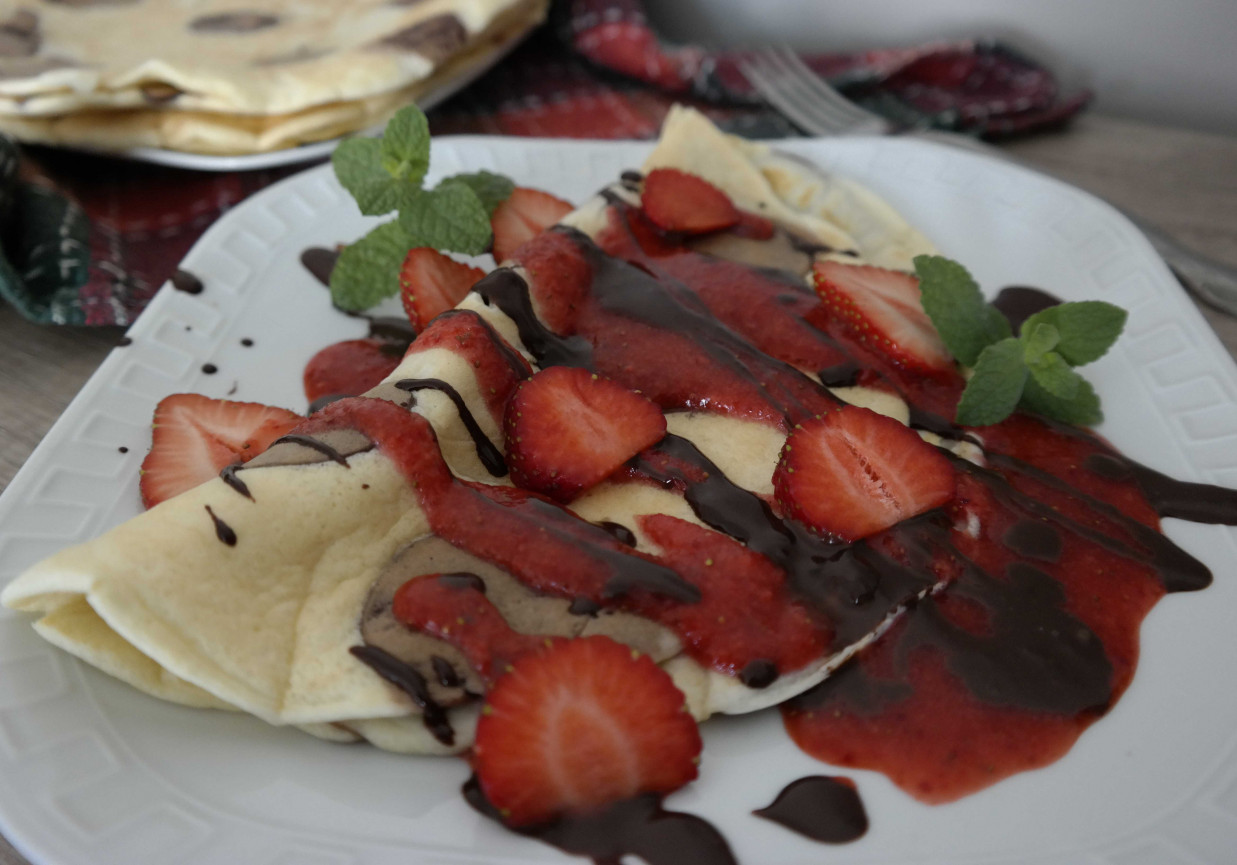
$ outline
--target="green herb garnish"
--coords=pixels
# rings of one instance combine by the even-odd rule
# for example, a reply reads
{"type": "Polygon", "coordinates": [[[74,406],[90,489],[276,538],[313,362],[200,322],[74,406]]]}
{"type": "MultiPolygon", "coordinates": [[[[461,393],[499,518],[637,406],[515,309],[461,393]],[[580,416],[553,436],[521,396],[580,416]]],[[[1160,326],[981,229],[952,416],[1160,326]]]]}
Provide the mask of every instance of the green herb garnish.
{"type": "Polygon", "coordinates": [[[955,423],[977,427],[1001,421],[1019,407],[1071,424],[1094,425],[1102,420],[1099,398],[1089,383],[1073,369],[1101,358],[1118,338],[1128,314],[1119,307],[1100,301],[1062,303],[1028,317],[1016,338],[1002,314],[984,300],[977,284],[962,265],[940,256],[918,256],[914,260],[924,307],[946,346],[958,361],[974,370],[956,409],[955,423]]]}
{"type": "Polygon", "coordinates": [[[363,237],[343,249],[331,275],[330,285],[333,303],[347,310],[363,310],[399,292],[399,270],[409,249],[421,246],[473,255],[487,251],[491,243],[490,214],[515,189],[511,179],[485,171],[453,175],[429,190],[422,187],[430,162],[430,135],[425,115],[415,106],[406,106],[391,118],[381,138],[355,138],[342,141],[331,157],[338,182],[354,197],[362,214],[375,216],[398,212],[397,220],[379,225],[363,237]]]}

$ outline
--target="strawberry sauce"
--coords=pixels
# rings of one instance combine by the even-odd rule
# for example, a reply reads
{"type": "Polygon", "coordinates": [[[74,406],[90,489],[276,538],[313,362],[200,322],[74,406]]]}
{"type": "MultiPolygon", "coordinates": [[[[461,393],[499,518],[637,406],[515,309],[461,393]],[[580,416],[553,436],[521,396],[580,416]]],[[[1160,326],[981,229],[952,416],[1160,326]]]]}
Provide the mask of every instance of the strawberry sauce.
{"type": "MultiPolygon", "coordinates": [[[[913,608],[859,660],[782,708],[789,733],[809,754],[840,765],[877,769],[924,802],[948,802],[1014,773],[1057,760],[1120,697],[1134,672],[1141,619],[1166,591],[1197,590],[1210,583],[1208,570],[1158,533],[1158,515],[1166,512],[1237,524],[1237,494],[1219,488],[1177,483],[1133,464],[1086,432],[1021,415],[977,432],[990,459],[987,470],[956,459],[960,494],[948,510],[931,512],[853,545],[825,545],[730,483],[686,442],[671,437],[634,463],[636,474],[679,489],[703,521],[785,569],[794,597],[829,622],[835,647],[871,630],[880,615],[901,603],[913,608]],[[982,527],[977,538],[961,530],[970,519],[982,527]],[[1188,502],[1200,499],[1208,504],[1189,511],[1188,502]]],[[[617,264],[581,234],[555,230],[572,241],[575,269],[588,271],[589,292],[574,286],[573,315],[561,315],[553,332],[531,312],[540,290],[511,274],[495,273],[476,289],[514,320],[538,361],[588,366],[649,394],[667,410],[713,410],[784,425],[834,406],[834,397],[799,369],[816,369],[889,389],[905,399],[920,422],[951,438],[972,435],[942,419],[951,416],[963,383],[960,376],[913,374],[859,344],[793,275],[691,251],[670,237],[640,228],[637,213],[616,204],[599,246],[632,262],[617,264]],[[613,336],[616,317],[626,350],[618,364],[606,343],[613,336]],[[663,363],[668,344],[690,371],[663,363]]]]}

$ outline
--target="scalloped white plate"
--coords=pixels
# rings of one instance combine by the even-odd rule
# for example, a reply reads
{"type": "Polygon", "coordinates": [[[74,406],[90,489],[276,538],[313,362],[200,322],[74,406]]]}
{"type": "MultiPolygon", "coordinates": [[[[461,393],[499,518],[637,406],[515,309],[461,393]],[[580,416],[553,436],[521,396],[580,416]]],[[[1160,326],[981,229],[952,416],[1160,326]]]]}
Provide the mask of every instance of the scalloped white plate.
{"type": "MultiPolygon", "coordinates": [[[[506,832],[473,813],[457,793],[468,772],[461,760],[397,757],[363,746],[331,745],[248,718],[163,705],[81,665],[38,639],[23,617],[0,610],[0,824],[16,845],[40,865],[284,863],[531,863],[571,861],[551,848],[506,832]]],[[[1117,865],[1232,862],[1237,846],[1237,699],[1230,667],[1236,654],[1237,530],[1169,521],[1168,533],[1215,570],[1216,584],[1202,593],[1169,596],[1143,626],[1143,660],[1128,694],[1063,760],[945,807],[921,806],[874,773],[854,772],[873,827],[855,844],[824,848],[750,815],[794,778],[829,770],[791,745],[775,712],[707,722],[701,779],[670,798],[669,806],[705,816],[721,828],[742,863],[1008,863],[1117,865]]],[[[88,539],[138,511],[137,475],[155,402],[184,389],[305,409],[299,381],[303,365],[319,346],[363,333],[364,324],[331,310],[326,293],[297,261],[304,247],[354,239],[369,226],[323,166],[275,185],[229,213],[207,232],[183,263],[206,284],[197,297],[164,288],[130,332],[134,344],[113,351],[0,499],[0,584],[64,545],[88,539]]],[[[972,154],[901,138],[785,142],[783,148],[870,184],[925,231],[944,252],[965,262],[990,292],[1010,283],[1038,285],[1069,299],[1100,298],[1122,305],[1131,312],[1126,336],[1089,374],[1105,400],[1108,419],[1101,431],[1133,457],[1178,477],[1237,486],[1237,368],[1141,235],[1105,204],[1043,176],[972,154]]],[[[460,138],[435,141],[432,177],[487,167],[579,202],[643,157],[646,144],[460,138]]]]}

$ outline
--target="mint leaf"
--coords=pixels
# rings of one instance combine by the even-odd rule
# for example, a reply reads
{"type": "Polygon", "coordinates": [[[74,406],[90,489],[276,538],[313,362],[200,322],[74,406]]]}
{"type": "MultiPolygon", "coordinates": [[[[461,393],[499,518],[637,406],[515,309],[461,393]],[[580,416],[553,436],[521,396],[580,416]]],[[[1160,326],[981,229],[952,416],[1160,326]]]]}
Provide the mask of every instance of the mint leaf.
{"type": "Polygon", "coordinates": [[[482,170],[474,173],[466,173],[454,175],[445,179],[442,183],[455,182],[461,182],[468,186],[478,198],[486,210],[487,216],[491,216],[498,205],[511,196],[515,186],[512,180],[504,176],[482,170]]]}
{"type": "Polygon", "coordinates": [[[1021,403],[1021,407],[1068,424],[1086,426],[1093,426],[1101,422],[1103,418],[1099,398],[1092,387],[1086,380],[1079,376],[1078,381],[1078,389],[1073,398],[1065,399],[1055,396],[1046,390],[1033,378],[1026,381],[1021,403]]]}
{"type": "Polygon", "coordinates": [[[426,117],[414,104],[399,110],[388,123],[381,140],[381,167],[393,178],[419,187],[429,166],[430,156],[430,136],[426,117]]]}
{"type": "Polygon", "coordinates": [[[955,420],[959,424],[970,426],[982,426],[995,423],[1007,417],[1017,405],[1028,377],[1028,368],[1025,362],[1023,345],[1017,338],[1009,337],[986,347],[980,352],[973,369],[973,373],[958,403],[955,420]]]}
{"type": "Polygon", "coordinates": [[[1074,399],[1079,390],[1079,383],[1084,381],[1057,352],[1049,351],[1037,358],[1027,360],[1031,375],[1037,384],[1050,394],[1061,399],[1070,400],[1074,399]]]}
{"type": "Polygon", "coordinates": [[[449,250],[475,255],[487,251],[491,241],[491,231],[488,213],[476,194],[462,181],[448,180],[416,197],[399,214],[399,224],[411,239],[411,246],[426,246],[440,250],[449,250]]]}
{"type": "Polygon", "coordinates": [[[343,249],[331,274],[330,287],[333,302],[342,309],[355,311],[368,308],[399,291],[398,275],[408,250],[415,245],[399,222],[392,221],[378,226],[363,237],[343,249]]]}
{"type": "Polygon", "coordinates": [[[1071,366],[1080,366],[1094,361],[1103,356],[1120,335],[1127,318],[1126,311],[1114,305],[1100,301],[1083,301],[1060,304],[1041,311],[1029,317],[1023,326],[1023,332],[1039,324],[1049,324],[1056,328],[1060,335],[1060,341],[1056,349],[1071,366]]]}
{"type": "Polygon", "coordinates": [[[944,257],[921,255],[914,258],[915,273],[919,279],[922,305],[952,355],[960,362],[968,366],[974,366],[984,348],[1011,336],[1011,330],[1004,316],[985,301],[976,282],[962,265],[944,257]]]}
{"type": "Polygon", "coordinates": [[[1033,364],[1056,347],[1060,340],[1060,335],[1056,328],[1051,324],[1040,322],[1029,327],[1023,326],[1020,338],[1023,344],[1025,361],[1029,364],[1033,364]]]}
{"type": "Polygon", "coordinates": [[[341,142],[332,154],[332,163],[335,174],[341,185],[355,198],[362,215],[381,215],[401,208],[408,196],[415,194],[415,188],[404,182],[396,180],[382,167],[380,154],[382,143],[375,138],[353,138],[341,142]]]}

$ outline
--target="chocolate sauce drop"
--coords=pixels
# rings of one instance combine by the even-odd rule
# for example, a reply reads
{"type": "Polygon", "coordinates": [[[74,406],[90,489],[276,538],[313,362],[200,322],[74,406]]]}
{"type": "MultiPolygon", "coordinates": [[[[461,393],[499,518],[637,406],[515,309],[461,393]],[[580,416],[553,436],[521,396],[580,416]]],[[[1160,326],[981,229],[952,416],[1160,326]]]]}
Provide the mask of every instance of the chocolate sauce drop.
{"type": "Polygon", "coordinates": [[[215,364],[211,363],[206,363],[201,367],[201,371],[205,374],[211,375],[218,372],[218,368],[215,364]]]}
{"type": "Polygon", "coordinates": [[[610,521],[604,521],[595,524],[600,528],[606,531],[622,543],[628,546],[635,547],[637,544],[637,539],[635,534],[625,526],[619,523],[610,521]]]}
{"type": "Polygon", "coordinates": [[[466,681],[459,676],[456,670],[448,660],[438,655],[433,655],[430,659],[438,683],[445,688],[462,688],[466,681]]]}
{"type": "Polygon", "coordinates": [[[127,347],[133,343],[133,339],[127,335],[122,337],[117,343],[117,347],[127,347]]]}
{"type": "Polygon", "coordinates": [[[242,338],[239,343],[244,347],[252,347],[255,341],[250,338],[242,338]]]}
{"type": "Polygon", "coordinates": [[[756,659],[746,664],[739,674],[740,681],[749,688],[758,689],[766,688],[778,679],[779,673],[775,664],[767,659],[756,659]]]}
{"type": "Polygon", "coordinates": [[[339,257],[339,253],[337,250],[318,247],[311,247],[304,250],[300,256],[300,262],[312,276],[324,286],[329,287],[331,274],[339,257]]]}
{"type": "MultiPolygon", "coordinates": [[[[704,819],[686,813],[664,810],[659,796],[647,794],[618,802],[590,815],[561,818],[549,823],[528,827],[507,827],[517,833],[540,840],[568,853],[590,857],[599,865],[617,865],[626,856],[634,856],[651,865],[737,865],[727,842],[717,829],[704,819]]],[[[461,790],[467,802],[480,813],[500,823],[502,818],[485,797],[476,776],[471,776],[461,790]]]]}
{"type": "Polygon", "coordinates": [[[186,270],[182,269],[177,269],[173,275],[171,280],[173,287],[177,290],[188,294],[195,295],[202,293],[204,289],[204,284],[197,276],[186,270]]]}
{"type": "Polygon", "coordinates": [[[124,454],[128,453],[129,452],[129,448],[125,446],[119,446],[118,449],[119,453],[124,454]]]}
{"type": "Polygon", "coordinates": [[[236,546],[238,539],[236,533],[230,526],[217,516],[209,505],[205,505],[205,509],[213,521],[217,538],[226,545],[232,547],[236,546]]]}
{"type": "Polygon", "coordinates": [[[794,781],[780,792],[772,804],[762,809],[756,810],[753,814],[780,824],[810,839],[824,843],[839,844],[855,841],[866,833],[869,824],[865,809],[852,781],[848,778],[827,776],[809,776],[794,781]]]}
{"type": "Polygon", "coordinates": [[[602,608],[599,604],[588,598],[579,597],[573,599],[568,609],[569,613],[576,615],[586,615],[596,617],[602,608]]]}

